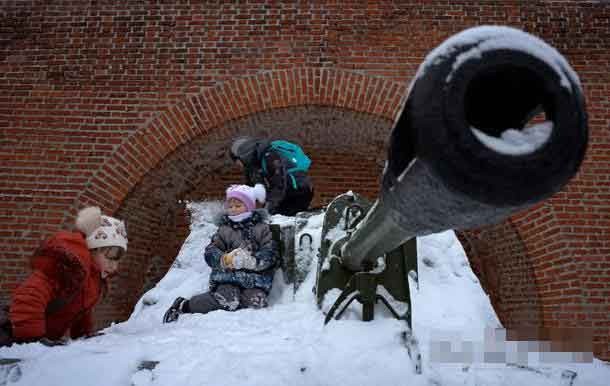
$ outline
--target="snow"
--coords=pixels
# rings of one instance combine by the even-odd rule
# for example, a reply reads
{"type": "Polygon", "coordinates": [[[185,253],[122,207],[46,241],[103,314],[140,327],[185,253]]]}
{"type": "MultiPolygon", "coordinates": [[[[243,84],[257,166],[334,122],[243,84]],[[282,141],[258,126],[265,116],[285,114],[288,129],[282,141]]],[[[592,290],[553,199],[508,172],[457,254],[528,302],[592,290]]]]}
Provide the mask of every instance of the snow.
{"type": "MultiPolygon", "coordinates": [[[[161,324],[162,315],[177,296],[189,297],[206,290],[210,270],[202,259],[202,251],[216,228],[209,220],[222,208],[219,202],[190,203],[193,221],[190,233],[172,267],[161,281],[141,298],[128,321],[105,328],[105,335],[71,342],[68,346],[49,348],[36,343],[0,349],[0,358],[24,358],[23,362],[9,370],[6,378],[9,385],[77,386],[85,384],[93,386],[124,385],[144,386],[161,385],[350,385],[441,385],[446,386],[527,384],[531,386],[569,385],[572,370],[577,374],[573,386],[602,386],[610,375],[610,366],[598,360],[588,363],[574,363],[540,360],[535,353],[519,356],[516,342],[504,342],[493,335],[501,325],[468,262],[462,248],[452,231],[418,238],[419,289],[410,278],[414,313],[414,332],[419,340],[423,359],[422,375],[414,374],[409,356],[401,338],[406,326],[403,321],[394,320],[381,304],[376,310],[375,321],[361,322],[361,308],[355,301],[340,319],[323,326],[324,314],[317,307],[312,289],[315,283],[316,253],[309,257],[310,269],[303,283],[296,292],[284,283],[280,271],[276,275],[269,308],[260,310],[247,309],[234,312],[217,311],[206,315],[182,315],[176,323],[161,324]],[[499,363],[489,363],[491,358],[499,359],[499,363]],[[514,363],[506,366],[503,358],[514,363]],[[153,366],[141,366],[148,360],[153,366]]],[[[296,237],[305,232],[312,234],[314,251],[319,247],[323,215],[311,216],[296,237]]],[[[323,309],[327,310],[339,294],[339,290],[331,290],[323,301],[323,309]]],[[[296,222],[292,217],[274,216],[272,221],[285,225],[296,222]]],[[[0,385],[3,374],[0,366],[0,385]]]]}
{"type": "Polygon", "coordinates": [[[499,138],[487,134],[473,127],[470,128],[481,143],[501,154],[518,156],[532,153],[544,145],[550,137],[553,129],[553,124],[550,120],[530,126],[523,129],[509,129],[502,132],[499,138]]]}
{"type": "Polygon", "coordinates": [[[448,75],[446,81],[450,82],[454,72],[464,62],[473,58],[480,58],[483,53],[487,51],[507,49],[524,52],[545,62],[555,71],[560,78],[560,84],[570,92],[572,91],[571,81],[581,89],[580,80],[567,61],[558,51],[539,38],[515,28],[503,26],[479,26],[467,29],[450,37],[430,52],[420,66],[414,80],[423,75],[428,67],[443,60],[456,50],[466,46],[473,46],[458,55],[453,65],[452,70],[448,75]]]}

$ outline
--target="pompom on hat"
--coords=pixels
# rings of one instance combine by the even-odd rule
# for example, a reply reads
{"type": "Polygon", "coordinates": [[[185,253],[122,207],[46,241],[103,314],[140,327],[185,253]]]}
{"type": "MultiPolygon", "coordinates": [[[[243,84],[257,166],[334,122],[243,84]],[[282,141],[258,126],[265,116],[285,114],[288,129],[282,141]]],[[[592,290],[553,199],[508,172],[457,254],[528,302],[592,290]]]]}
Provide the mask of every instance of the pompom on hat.
{"type": "Polygon", "coordinates": [[[266,192],[265,187],[261,184],[257,184],[253,187],[246,185],[232,185],[227,188],[226,193],[226,199],[227,201],[232,198],[236,199],[242,202],[246,207],[248,211],[252,211],[256,209],[256,202],[264,203],[266,199],[266,192]]]}
{"type": "Polygon", "coordinates": [[[88,249],[93,249],[103,247],[117,246],[127,251],[127,235],[124,222],[118,219],[106,215],[102,215],[99,207],[88,207],[79,211],[76,220],[76,228],[80,231],[85,234],[88,249]]]}

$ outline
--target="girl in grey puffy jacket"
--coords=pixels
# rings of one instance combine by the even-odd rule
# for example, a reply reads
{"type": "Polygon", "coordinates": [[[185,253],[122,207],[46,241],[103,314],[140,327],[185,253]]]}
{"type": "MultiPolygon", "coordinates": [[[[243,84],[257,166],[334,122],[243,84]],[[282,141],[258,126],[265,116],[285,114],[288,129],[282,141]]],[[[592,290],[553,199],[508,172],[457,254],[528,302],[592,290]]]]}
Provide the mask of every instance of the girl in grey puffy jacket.
{"type": "Polygon", "coordinates": [[[232,311],[242,308],[261,308],[267,306],[267,296],[271,288],[278,257],[278,251],[273,239],[267,219],[267,212],[263,209],[256,209],[256,202],[265,202],[265,191],[263,185],[257,184],[254,188],[244,185],[232,185],[227,190],[226,213],[218,219],[218,228],[204,252],[205,260],[212,269],[210,280],[210,291],[193,297],[188,300],[178,297],[164,315],[164,323],[175,321],[181,313],[205,313],[220,309],[232,311]]]}

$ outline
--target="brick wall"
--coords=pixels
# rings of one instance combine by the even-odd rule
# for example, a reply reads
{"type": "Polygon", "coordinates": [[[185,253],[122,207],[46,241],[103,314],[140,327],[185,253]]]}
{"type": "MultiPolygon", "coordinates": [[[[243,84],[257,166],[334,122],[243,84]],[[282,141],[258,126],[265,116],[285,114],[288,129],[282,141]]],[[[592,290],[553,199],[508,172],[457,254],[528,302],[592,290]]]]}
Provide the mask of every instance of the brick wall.
{"type": "Polygon", "coordinates": [[[610,5],[595,1],[418,1],[322,2],[250,2],[238,4],[216,2],[98,1],[3,1],[0,10],[0,293],[3,300],[27,273],[27,259],[40,240],[58,229],[69,227],[78,208],[88,204],[100,205],[105,211],[127,219],[130,235],[129,262],[98,313],[100,323],[125,317],[140,291],[161,276],[185,237],[184,200],[220,196],[223,186],[240,178],[227,164],[222,149],[233,135],[252,134],[280,135],[299,140],[314,157],[313,177],[316,184],[316,206],[350,188],[374,197],[384,155],[381,149],[410,79],[427,53],[447,37],[467,27],[485,24],[506,24],[526,30],[546,40],[566,56],[579,74],[588,104],[591,139],[587,157],[578,177],[562,192],[540,206],[503,224],[461,235],[472,261],[505,324],[538,323],[596,328],[596,354],[609,360],[610,306],[610,5]]]}
{"type": "Polygon", "coordinates": [[[463,245],[473,269],[487,293],[496,312],[506,328],[525,326],[539,325],[543,323],[542,303],[540,297],[535,271],[532,266],[532,258],[514,223],[509,220],[501,224],[490,226],[481,229],[459,232],[458,237],[463,245]]]}

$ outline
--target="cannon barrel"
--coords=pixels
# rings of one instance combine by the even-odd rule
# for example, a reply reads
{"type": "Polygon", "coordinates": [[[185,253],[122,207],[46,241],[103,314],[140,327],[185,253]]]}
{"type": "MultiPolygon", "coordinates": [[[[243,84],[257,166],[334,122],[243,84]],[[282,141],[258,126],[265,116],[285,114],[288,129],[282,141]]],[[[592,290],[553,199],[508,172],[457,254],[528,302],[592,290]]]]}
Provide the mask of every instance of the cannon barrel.
{"type": "Polygon", "coordinates": [[[588,136],[585,106],[579,79],[562,55],[540,39],[521,31],[507,27],[476,27],[462,32],[448,39],[428,55],[411,83],[403,108],[392,131],[379,197],[371,209],[341,249],[342,262],[351,270],[362,270],[363,263],[392,250],[411,238],[451,229],[466,229],[499,222],[517,211],[530,207],[560,190],[575,174],[584,157],[588,136]]]}

